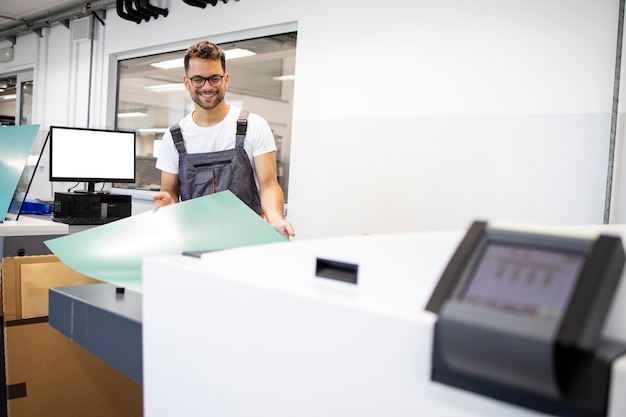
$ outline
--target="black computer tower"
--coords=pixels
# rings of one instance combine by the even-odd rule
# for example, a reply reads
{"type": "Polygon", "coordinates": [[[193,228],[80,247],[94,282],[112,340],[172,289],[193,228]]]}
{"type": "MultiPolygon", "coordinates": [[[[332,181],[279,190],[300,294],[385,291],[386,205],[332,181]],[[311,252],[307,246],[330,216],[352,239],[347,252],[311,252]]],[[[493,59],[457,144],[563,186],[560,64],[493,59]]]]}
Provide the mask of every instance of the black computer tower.
{"type": "Polygon", "coordinates": [[[74,193],[55,193],[53,209],[53,219],[66,219],[70,218],[79,219],[117,219],[131,216],[131,196],[122,194],[98,193],[86,193],[76,192],[74,193]]]}

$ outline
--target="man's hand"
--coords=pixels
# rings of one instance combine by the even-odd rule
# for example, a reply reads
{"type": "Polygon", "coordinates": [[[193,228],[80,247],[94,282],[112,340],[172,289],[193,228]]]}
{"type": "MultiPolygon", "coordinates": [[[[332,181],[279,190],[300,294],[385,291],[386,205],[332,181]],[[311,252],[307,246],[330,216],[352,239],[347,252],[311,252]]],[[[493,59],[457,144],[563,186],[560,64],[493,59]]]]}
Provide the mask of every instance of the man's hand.
{"type": "Polygon", "coordinates": [[[278,231],[284,236],[288,239],[295,236],[295,232],[293,227],[291,223],[283,219],[281,219],[269,224],[271,224],[277,231],[278,231]]]}
{"type": "Polygon", "coordinates": [[[152,198],[155,202],[155,208],[158,208],[170,205],[176,203],[176,202],[170,193],[163,191],[155,193],[152,198]]]}

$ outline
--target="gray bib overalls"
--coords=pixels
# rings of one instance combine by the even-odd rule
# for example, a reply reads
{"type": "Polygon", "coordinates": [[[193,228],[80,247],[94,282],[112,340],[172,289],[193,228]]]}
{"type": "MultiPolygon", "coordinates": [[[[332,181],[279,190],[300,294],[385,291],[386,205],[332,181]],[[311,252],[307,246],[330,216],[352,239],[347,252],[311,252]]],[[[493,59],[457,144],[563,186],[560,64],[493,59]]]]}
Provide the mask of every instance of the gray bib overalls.
{"type": "Polygon", "coordinates": [[[259,192],[254,177],[254,173],[247,154],[244,148],[244,142],[246,134],[248,111],[242,110],[237,121],[236,143],[235,148],[222,151],[213,152],[188,154],[184,145],[183,137],[178,124],[173,125],[170,129],[174,142],[179,154],[179,193],[182,201],[215,193],[220,191],[229,190],[258,214],[262,214],[259,192]]]}

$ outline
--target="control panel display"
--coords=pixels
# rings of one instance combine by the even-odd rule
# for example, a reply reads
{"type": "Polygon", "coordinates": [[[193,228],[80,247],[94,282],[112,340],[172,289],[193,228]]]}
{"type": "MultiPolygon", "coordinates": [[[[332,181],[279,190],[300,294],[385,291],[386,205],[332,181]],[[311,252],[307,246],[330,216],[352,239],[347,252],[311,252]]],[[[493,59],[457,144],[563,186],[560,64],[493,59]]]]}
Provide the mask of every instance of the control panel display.
{"type": "Polygon", "coordinates": [[[479,220],[472,224],[449,261],[426,306],[427,310],[437,314],[433,337],[431,380],[558,416],[607,416],[611,362],[626,351],[626,346],[604,338],[602,334],[608,312],[624,269],[626,255],[620,236],[600,234],[531,230],[495,227],[479,220]]]}
{"type": "Polygon", "coordinates": [[[463,301],[470,302],[517,312],[543,316],[559,317],[566,308],[586,258],[581,254],[499,243],[488,243],[462,296],[463,301]]]}

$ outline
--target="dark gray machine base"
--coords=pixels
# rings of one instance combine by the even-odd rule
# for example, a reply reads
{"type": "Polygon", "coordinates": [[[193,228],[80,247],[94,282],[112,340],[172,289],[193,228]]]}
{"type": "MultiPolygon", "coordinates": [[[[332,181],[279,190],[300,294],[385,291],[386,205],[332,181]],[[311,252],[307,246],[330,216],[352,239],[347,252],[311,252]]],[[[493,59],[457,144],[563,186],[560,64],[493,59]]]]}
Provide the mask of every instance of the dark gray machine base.
{"type": "Polygon", "coordinates": [[[140,293],[120,288],[108,283],[79,286],[55,288],[49,290],[49,324],[76,343],[83,347],[138,384],[142,384],[142,298],[140,293]]]}
{"type": "Polygon", "coordinates": [[[477,376],[460,373],[449,367],[441,353],[441,343],[436,330],[432,361],[433,366],[431,376],[432,380],[438,382],[538,411],[556,416],[567,417],[606,417],[608,409],[608,395],[610,384],[611,366],[614,360],[626,353],[626,346],[621,343],[609,340],[602,340],[595,352],[591,353],[576,350],[562,351],[558,356],[563,360],[556,366],[560,365],[561,385],[563,392],[561,398],[552,398],[515,387],[493,382],[477,376]]]}

